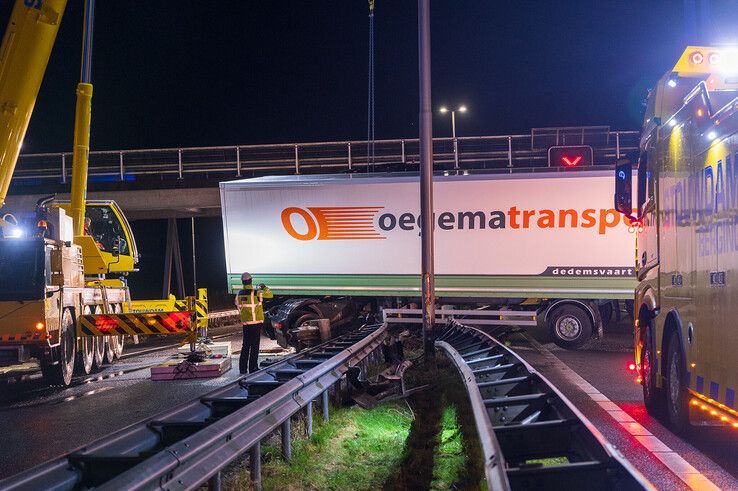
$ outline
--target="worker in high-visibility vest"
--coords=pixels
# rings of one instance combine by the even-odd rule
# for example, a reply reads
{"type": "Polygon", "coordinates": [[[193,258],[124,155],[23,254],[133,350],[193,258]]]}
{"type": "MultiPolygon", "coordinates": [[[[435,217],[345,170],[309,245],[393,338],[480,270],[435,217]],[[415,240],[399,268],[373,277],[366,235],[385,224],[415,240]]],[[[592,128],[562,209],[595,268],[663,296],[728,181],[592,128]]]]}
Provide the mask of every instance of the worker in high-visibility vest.
{"type": "Polygon", "coordinates": [[[264,320],[263,300],[272,298],[273,294],[263,283],[254,288],[251,275],[246,271],[241,277],[243,287],[236,296],[235,301],[236,306],[239,310],[240,318],[243,328],[243,342],[239,362],[240,373],[243,374],[257,371],[261,330],[264,320]]]}

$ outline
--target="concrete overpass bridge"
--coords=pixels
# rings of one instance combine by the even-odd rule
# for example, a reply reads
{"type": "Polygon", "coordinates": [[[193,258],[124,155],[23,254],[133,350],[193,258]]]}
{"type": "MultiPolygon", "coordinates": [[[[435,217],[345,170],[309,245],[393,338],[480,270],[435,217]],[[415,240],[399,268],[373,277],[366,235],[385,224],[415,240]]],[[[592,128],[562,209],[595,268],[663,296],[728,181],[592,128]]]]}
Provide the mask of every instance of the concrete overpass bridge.
{"type": "MultiPolygon", "coordinates": [[[[197,286],[207,286],[211,292],[211,300],[226,299],[225,269],[218,183],[222,181],[267,175],[290,174],[392,172],[417,172],[419,161],[418,139],[376,140],[374,158],[367,155],[367,141],[356,141],[108,151],[90,152],[88,199],[113,199],[121,206],[132,225],[141,252],[140,273],[131,276],[130,285],[137,297],[145,297],[173,292],[180,296],[197,286]]],[[[616,158],[638,149],[639,134],[635,131],[612,131],[606,126],[590,127],[548,128],[533,129],[530,134],[447,138],[438,138],[433,140],[434,164],[438,173],[504,173],[567,170],[560,166],[549,166],[549,147],[583,145],[592,147],[593,167],[613,164],[616,158]]],[[[66,199],[70,186],[71,152],[21,155],[3,213],[12,212],[19,217],[34,212],[37,200],[52,194],[66,199]]]]}
{"type": "MultiPolygon", "coordinates": [[[[285,144],[105,151],[90,152],[89,179],[89,198],[116,199],[131,220],[218,216],[221,210],[217,187],[221,181],[265,175],[405,171],[418,171],[419,151],[417,139],[377,140],[374,145],[374,158],[367,155],[367,141],[350,141],[285,144]]],[[[438,172],[507,172],[561,170],[559,166],[549,167],[548,151],[551,146],[587,145],[593,149],[593,166],[613,164],[615,158],[638,149],[638,131],[612,131],[606,126],[532,129],[530,134],[447,138],[438,138],[433,140],[434,164],[438,172]]],[[[56,193],[63,197],[70,187],[71,152],[21,155],[4,213],[33,210],[38,199],[56,193]]]]}

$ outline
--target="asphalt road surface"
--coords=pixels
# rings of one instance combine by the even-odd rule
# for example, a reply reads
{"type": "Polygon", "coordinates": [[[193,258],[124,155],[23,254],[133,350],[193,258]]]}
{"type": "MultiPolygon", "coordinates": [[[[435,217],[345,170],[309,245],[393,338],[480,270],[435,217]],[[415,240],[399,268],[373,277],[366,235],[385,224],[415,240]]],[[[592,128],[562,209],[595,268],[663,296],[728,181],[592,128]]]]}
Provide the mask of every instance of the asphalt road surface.
{"type": "MultiPolygon", "coordinates": [[[[626,321],[607,331],[604,340],[594,340],[578,351],[563,350],[550,343],[542,329],[511,337],[513,349],[553,383],[592,422],[608,441],[614,445],[659,489],[738,489],[738,431],[722,427],[698,427],[685,436],[677,435],[646,413],[642,403],[641,390],[627,366],[632,360],[631,329],[626,321]]],[[[176,348],[160,348],[170,340],[159,340],[140,347],[128,348],[128,356],[92,377],[78,377],[72,387],[63,390],[44,388],[37,379],[0,388],[0,432],[4,440],[0,453],[0,477],[6,477],[73,450],[115,431],[180,403],[186,402],[238,377],[236,356],[231,370],[220,378],[154,382],[150,380],[149,368],[171,356],[176,348]]],[[[233,350],[241,350],[240,325],[211,330],[211,335],[232,342],[233,350]]],[[[262,337],[262,349],[275,348],[274,342],[262,337]]],[[[263,353],[263,357],[275,355],[263,353]]]]}
{"type": "Polygon", "coordinates": [[[738,431],[729,427],[694,427],[686,436],[677,435],[659,421],[647,414],[642,401],[642,387],[635,382],[635,374],[626,368],[633,360],[631,325],[625,321],[605,331],[603,340],[593,340],[578,351],[564,350],[551,343],[543,329],[532,330],[524,336],[514,335],[511,347],[529,363],[552,382],[598,429],[602,434],[624,454],[627,459],[659,489],[669,490],[690,489],[708,490],[715,489],[738,490],[738,431]]]}
{"type": "MultiPolygon", "coordinates": [[[[0,433],[4,442],[0,447],[0,478],[9,476],[90,443],[106,435],[178,404],[191,400],[239,377],[237,354],[233,357],[231,370],[219,378],[166,381],[150,381],[150,366],[163,362],[176,352],[171,340],[159,339],[144,346],[126,347],[128,356],[92,376],[76,377],[72,386],[64,390],[43,387],[39,380],[26,381],[0,387],[0,433]]],[[[231,341],[233,351],[239,351],[241,347],[241,326],[237,325],[211,329],[210,335],[218,341],[231,341]]],[[[276,342],[262,337],[261,350],[276,349],[276,342]]],[[[276,355],[262,352],[262,358],[276,355]]]]}

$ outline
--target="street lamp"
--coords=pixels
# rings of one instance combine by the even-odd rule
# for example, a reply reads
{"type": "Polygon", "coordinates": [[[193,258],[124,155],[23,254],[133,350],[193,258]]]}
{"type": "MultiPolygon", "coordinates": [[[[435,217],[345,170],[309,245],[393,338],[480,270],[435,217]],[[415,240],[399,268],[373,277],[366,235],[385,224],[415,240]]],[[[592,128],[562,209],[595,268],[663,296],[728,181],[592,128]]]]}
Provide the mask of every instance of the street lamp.
{"type": "Polygon", "coordinates": [[[455,114],[457,111],[464,114],[467,110],[467,106],[463,105],[454,110],[449,110],[447,107],[443,106],[438,111],[442,114],[451,113],[452,129],[452,138],[454,150],[454,157],[455,169],[459,169],[458,152],[458,146],[455,127],[455,114]]]}

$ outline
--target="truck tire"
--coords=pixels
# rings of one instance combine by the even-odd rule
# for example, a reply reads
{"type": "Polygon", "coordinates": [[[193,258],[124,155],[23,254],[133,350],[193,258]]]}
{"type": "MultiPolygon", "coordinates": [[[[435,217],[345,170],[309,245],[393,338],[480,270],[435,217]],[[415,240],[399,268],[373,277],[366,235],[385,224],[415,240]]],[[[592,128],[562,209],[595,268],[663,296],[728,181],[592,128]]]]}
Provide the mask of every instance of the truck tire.
{"type": "MultiPolygon", "coordinates": [[[[125,340],[125,336],[120,335],[118,336],[112,336],[109,338],[109,342],[112,342],[114,357],[114,359],[118,359],[122,356],[125,340]]],[[[119,304],[114,304],[112,309],[113,313],[118,314],[122,312],[122,306],[119,304]]]]}
{"type": "Polygon", "coordinates": [[[115,352],[114,348],[115,348],[114,344],[117,341],[114,336],[104,336],[104,364],[110,364],[114,363],[115,359],[115,352]]]}
{"type": "MultiPolygon", "coordinates": [[[[86,336],[78,339],[77,362],[76,371],[81,374],[88,375],[92,372],[94,356],[94,339],[86,336]]],[[[91,313],[90,306],[85,306],[83,310],[83,315],[87,315],[91,313]]]]}
{"type": "Polygon", "coordinates": [[[566,349],[577,349],[588,341],[592,334],[592,321],[585,309],[575,305],[569,304],[565,304],[556,307],[548,314],[547,321],[550,334],[555,344],[566,349]]]}
{"type": "Polygon", "coordinates": [[[664,396],[663,391],[656,386],[657,372],[653,369],[656,367],[655,360],[655,355],[653,348],[651,330],[647,329],[644,337],[643,348],[641,351],[641,357],[640,362],[642,378],[641,384],[642,384],[644,404],[648,413],[655,417],[660,417],[663,415],[664,403],[664,396]]]}
{"type": "Polygon", "coordinates": [[[94,354],[93,339],[89,337],[81,337],[78,341],[77,358],[76,369],[79,374],[88,375],[92,372],[94,354]]]}
{"type": "Polygon", "coordinates": [[[677,333],[671,335],[667,350],[666,367],[666,413],[668,422],[672,428],[678,433],[684,433],[689,427],[689,423],[688,394],[686,382],[686,364],[677,333]]]}
{"type": "Polygon", "coordinates": [[[603,327],[607,328],[613,320],[615,310],[612,302],[605,303],[598,306],[601,318],[603,327]]]}
{"type": "Polygon", "coordinates": [[[625,300],[624,305],[625,305],[625,309],[629,316],[633,319],[634,319],[634,300],[625,300]]]}
{"type": "MultiPolygon", "coordinates": [[[[90,338],[92,339],[94,357],[93,360],[93,371],[98,371],[102,369],[104,365],[105,361],[105,337],[101,336],[94,336],[90,338]]],[[[93,307],[93,314],[100,314],[99,307],[95,306],[97,307],[93,307]]]]}
{"type": "Polygon", "coordinates": [[[52,357],[54,361],[45,360],[41,365],[42,376],[44,381],[47,385],[60,386],[70,386],[74,369],[76,354],[76,346],[77,342],[74,318],[70,309],[64,309],[62,319],[59,336],[59,345],[53,349],[52,357]]]}
{"type": "Polygon", "coordinates": [[[271,321],[271,316],[269,312],[265,312],[265,320],[263,326],[263,330],[269,339],[274,340],[276,339],[276,333],[271,321]]]}

